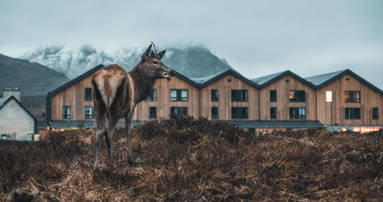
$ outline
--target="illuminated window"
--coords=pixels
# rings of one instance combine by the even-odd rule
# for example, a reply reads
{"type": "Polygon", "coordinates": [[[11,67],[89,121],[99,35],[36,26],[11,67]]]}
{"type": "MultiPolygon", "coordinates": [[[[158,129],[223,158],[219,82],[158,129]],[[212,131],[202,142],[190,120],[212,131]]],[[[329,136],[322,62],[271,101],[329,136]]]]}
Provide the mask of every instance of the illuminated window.
{"type": "Polygon", "coordinates": [[[361,103],[360,102],[360,91],[345,91],[345,96],[344,94],[345,102],[361,103]]]}
{"type": "Polygon", "coordinates": [[[326,102],[332,102],[333,100],[332,95],[332,91],[326,91],[326,102]]]}
{"type": "Polygon", "coordinates": [[[295,91],[289,91],[289,101],[292,102],[305,102],[306,100],[306,98],[305,91],[297,90],[295,91]]]}

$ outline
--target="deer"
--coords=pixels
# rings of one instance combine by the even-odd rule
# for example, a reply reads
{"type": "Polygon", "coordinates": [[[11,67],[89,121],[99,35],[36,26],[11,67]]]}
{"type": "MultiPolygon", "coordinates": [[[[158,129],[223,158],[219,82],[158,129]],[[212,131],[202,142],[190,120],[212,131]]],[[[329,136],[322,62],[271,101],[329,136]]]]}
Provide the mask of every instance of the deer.
{"type": "Polygon", "coordinates": [[[132,150],[131,141],[132,137],[131,132],[131,123],[136,105],[150,97],[154,91],[153,86],[156,79],[166,78],[169,81],[172,74],[172,70],[160,61],[165,54],[166,50],[160,51],[158,54],[155,47],[152,42],[141,57],[141,61],[128,73],[120,66],[115,64],[104,67],[95,72],[92,78],[93,96],[93,101],[95,109],[96,131],[96,153],[94,169],[98,168],[99,164],[99,156],[100,146],[103,137],[105,137],[108,159],[108,165],[112,164],[112,152],[111,154],[113,135],[114,131],[118,122],[121,118],[125,118],[125,126],[127,130],[126,135],[128,146],[128,163],[131,165],[135,164],[132,150]],[[109,122],[107,128],[104,124],[107,119],[109,122]],[[154,47],[154,52],[152,49],[152,44],[154,47]]]}

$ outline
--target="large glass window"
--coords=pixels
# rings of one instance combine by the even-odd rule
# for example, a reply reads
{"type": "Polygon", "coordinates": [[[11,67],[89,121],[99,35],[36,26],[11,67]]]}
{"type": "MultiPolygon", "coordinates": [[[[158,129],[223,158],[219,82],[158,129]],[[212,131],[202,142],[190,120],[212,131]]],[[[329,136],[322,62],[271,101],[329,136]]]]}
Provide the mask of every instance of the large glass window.
{"type": "Polygon", "coordinates": [[[293,91],[289,91],[289,101],[292,102],[305,102],[306,100],[306,98],[305,91],[299,90],[295,90],[293,91]]]}
{"type": "Polygon", "coordinates": [[[170,92],[170,100],[173,101],[188,101],[188,90],[184,89],[171,89],[170,92]]]}
{"type": "Polygon", "coordinates": [[[232,92],[231,94],[232,98],[232,102],[247,102],[248,100],[248,90],[234,90],[230,91],[232,92]]]}
{"type": "Polygon", "coordinates": [[[186,107],[171,107],[171,117],[183,116],[187,116],[188,114],[188,108],[186,107]]]}
{"type": "Polygon", "coordinates": [[[155,89],[153,89],[152,95],[150,97],[150,101],[157,101],[157,90],[155,89]]]}
{"type": "Polygon", "coordinates": [[[344,96],[345,102],[360,103],[360,91],[345,91],[345,95],[344,96]]]}
{"type": "Polygon", "coordinates": [[[86,106],[84,111],[85,113],[85,118],[88,119],[93,119],[94,117],[94,108],[91,106],[86,106]]]}
{"type": "Polygon", "coordinates": [[[291,120],[302,119],[306,119],[306,108],[300,107],[294,107],[289,109],[290,117],[291,120]]]}
{"type": "Polygon", "coordinates": [[[216,89],[212,89],[211,92],[211,101],[213,102],[217,102],[218,100],[218,90],[216,89]]]}
{"type": "Polygon", "coordinates": [[[379,108],[372,108],[372,116],[373,120],[378,120],[379,118],[379,108]]]}
{"type": "Polygon", "coordinates": [[[85,101],[92,101],[92,88],[85,88],[85,101]]]}
{"type": "Polygon", "coordinates": [[[212,119],[218,119],[218,107],[211,107],[211,115],[212,119]]]}
{"type": "Polygon", "coordinates": [[[233,107],[231,108],[232,114],[232,119],[248,119],[248,108],[246,107],[233,107]]]}
{"type": "Polygon", "coordinates": [[[277,91],[275,90],[270,90],[270,102],[277,102],[277,91]]]}
{"type": "Polygon", "coordinates": [[[63,106],[62,112],[63,118],[64,119],[71,119],[71,107],[69,106],[63,106]]]}
{"type": "Polygon", "coordinates": [[[349,120],[356,119],[360,119],[361,115],[360,112],[360,108],[345,108],[345,119],[349,120]]]}
{"type": "Polygon", "coordinates": [[[149,110],[149,118],[152,119],[156,119],[157,117],[157,108],[155,107],[150,107],[149,110]]]}

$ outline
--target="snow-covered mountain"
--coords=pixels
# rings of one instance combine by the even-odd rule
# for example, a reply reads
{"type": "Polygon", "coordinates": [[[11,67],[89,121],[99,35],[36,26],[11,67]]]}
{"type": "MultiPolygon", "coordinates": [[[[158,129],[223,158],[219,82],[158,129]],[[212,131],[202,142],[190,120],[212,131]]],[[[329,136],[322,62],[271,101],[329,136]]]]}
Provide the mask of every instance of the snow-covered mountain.
{"type": "MultiPolygon", "coordinates": [[[[55,70],[63,73],[69,78],[73,78],[99,64],[118,64],[129,70],[135,66],[139,61],[144,49],[122,49],[111,51],[106,51],[93,47],[89,45],[85,45],[78,49],[61,46],[53,46],[42,48],[27,52],[21,56],[21,58],[47,66],[55,70]]],[[[167,52],[163,60],[164,63],[170,67],[190,77],[202,77],[214,73],[219,72],[232,67],[223,59],[221,59],[210,52],[207,48],[200,46],[191,46],[184,48],[166,48],[167,52]]]]}

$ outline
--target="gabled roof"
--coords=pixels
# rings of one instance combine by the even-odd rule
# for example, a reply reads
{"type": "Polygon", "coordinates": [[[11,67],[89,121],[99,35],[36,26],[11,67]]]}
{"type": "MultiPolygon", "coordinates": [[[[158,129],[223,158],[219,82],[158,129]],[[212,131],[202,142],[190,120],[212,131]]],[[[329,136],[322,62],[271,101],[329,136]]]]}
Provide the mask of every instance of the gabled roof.
{"type": "Polygon", "coordinates": [[[182,74],[178,72],[173,69],[172,70],[173,74],[186,82],[198,88],[199,88],[200,85],[198,85],[200,84],[191,79],[186,76],[185,76],[182,74]]]}
{"type": "Polygon", "coordinates": [[[254,82],[261,88],[263,88],[286,76],[290,76],[294,78],[308,86],[315,89],[317,87],[298,75],[288,70],[286,71],[281,72],[273,74],[272,74],[257,78],[251,80],[254,82]]]}
{"type": "Polygon", "coordinates": [[[0,111],[12,100],[14,100],[26,113],[27,111],[27,114],[33,118],[35,124],[33,125],[35,125],[34,130],[35,134],[37,131],[37,122],[38,124],[37,120],[33,114],[19,101],[13,96],[10,97],[3,103],[4,104],[0,106],[0,111]]]}
{"type": "Polygon", "coordinates": [[[235,76],[239,78],[244,81],[251,86],[258,88],[258,85],[254,82],[248,79],[238,72],[232,69],[228,69],[219,73],[210,75],[201,79],[202,78],[194,78],[194,80],[199,80],[199,82],[200,88],[204,87],[230,74],[235,76]]]}
{"type": "Polygon", "coordinates": [[[344,76],[348,74],[355,78],[362,83],[367,86],[371,88],[377,92],[381,94],[383,94],[383,91],[381,90],[377,87],[361,77],[352,71],[348,69],[344,70],[322,74],[306,78],[306,80],[310,82],[314,85],[319,89],[324,87],[336,80],[337,80],[344,76]]]}

